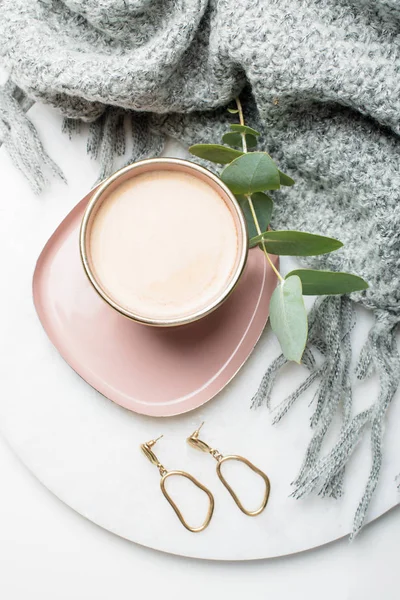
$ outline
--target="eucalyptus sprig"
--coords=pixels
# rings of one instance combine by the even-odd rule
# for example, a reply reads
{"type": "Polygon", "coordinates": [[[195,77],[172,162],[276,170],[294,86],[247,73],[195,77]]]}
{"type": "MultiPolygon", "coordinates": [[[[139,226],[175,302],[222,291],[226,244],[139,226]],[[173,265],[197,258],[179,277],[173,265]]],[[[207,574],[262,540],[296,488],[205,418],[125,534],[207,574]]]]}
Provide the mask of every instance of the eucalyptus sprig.
{"type": "Polygon", "coordinates": [[[362,278],[348,273],[302,269],[291,271],[284,279],[269,255],[302,256],[310,256],[331,253],[344,245],[338,239],[297,231],[273,231],[269,226],[273,209],[273,200],[264,192],[276,190],[283,186],[291,186],[295,183],[292,178],[281,172],[268,154],[257,150],[257,139],[261,134],[245,124],[242,106],[239,98],[236,98],[236,108],[227,109],[232,114],[238,114],[239,123],[231,124],[229,132],[225,133],[222,139],[223,144],[197,144],[190,147],[189,151],[196,156],[218,164],[226,165],[220,174],[220,178],[236,196],[243,211],[248,226],[250,247],[259,246],[277,277],[278,284],[272,295],[270,303],[270,318],[271,326],[279,341],[284,355],[288,360],[301,361],[308,335],[307,315],[304,303],[303,295],[322,295],[343,294],[365,289],[369,286],[362,278]],[[249,152],[249,148],[255,149],[249,152]]]}

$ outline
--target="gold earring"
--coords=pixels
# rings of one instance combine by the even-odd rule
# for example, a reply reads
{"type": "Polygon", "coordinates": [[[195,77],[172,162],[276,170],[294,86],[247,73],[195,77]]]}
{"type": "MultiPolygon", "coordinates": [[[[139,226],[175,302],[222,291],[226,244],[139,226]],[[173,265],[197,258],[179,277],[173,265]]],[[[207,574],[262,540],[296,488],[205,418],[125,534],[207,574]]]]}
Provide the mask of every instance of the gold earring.
{"type": "Polygon", "coordinates": [[[155,454],[151,449],[158,440],[163,437],[162,435],[158,438],[140,445],[141,449],[145,455],[159,470],[161,477],[160,483],[161,491],[175,512],[183,526],[191,532],[201,532],[209,525],[214,511],[214,498],[211,492],[190,474],[184,471],[173,470],[168,472],[160,462],[155,454]],[[201,526],[194,528],[189,525],[185,520],[181,512],[175,503],[169,495],[165,487],[165,483],[168,478],[174,476],[180,476],[184,477],[190,481],[200,489],[205,492],[209,499],[209,508],[205,520],[201,526]]]}
{"type": "Polygon", "coordinates": [[[268,502],[270,491],[270,481],[266,474],[258,468],[247,459],[241,456],[235,455],[230,455],[224,456],[217,450],[212,448],[205,442],[199,439],[199,432],[204,423],[204,421],[197,430],[189,437],[187,439],[188,444],[197,449],[210,454],[217,460],[217,465],[216,469],[218,477],[226,488],[241,511],[248,516],[257,516],[264,510],[268,502]],[[263,479],[266,487],[262,503],[258,509],[254,511],[250,511],[246,510],[238,497],[221,473],[221,466],[225,461],[234,460],[244,463],[246,465],[263,479]]]}

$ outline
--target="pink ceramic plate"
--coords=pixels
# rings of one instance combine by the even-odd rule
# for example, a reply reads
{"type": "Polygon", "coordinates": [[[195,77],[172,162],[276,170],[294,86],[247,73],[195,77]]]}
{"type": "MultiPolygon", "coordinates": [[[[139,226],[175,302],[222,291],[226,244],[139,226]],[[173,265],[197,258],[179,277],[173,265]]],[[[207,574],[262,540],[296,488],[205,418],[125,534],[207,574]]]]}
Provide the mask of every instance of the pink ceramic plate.
{"type": "Polygon", "coordinates": [[[116,403],[135,412],[153,416],[168,416],[180,414],[196,408],[211,399],[229,382],[246,360],[254,347],[267,321],[270,296],[276,284],[275,276],[258,248],[250,251],[247,264],[239,284],[228,300],[212,314],[193,324],[169,329],[148,327],[131,321],[115,311],[99,297],[87,279],[80,260],[78,238],[83,211],[94,189],[69,214],[50,238],[39,257],[33,279],[33,292],[35,307],[47,335],[69,365],[94,388],[116,403]]]}

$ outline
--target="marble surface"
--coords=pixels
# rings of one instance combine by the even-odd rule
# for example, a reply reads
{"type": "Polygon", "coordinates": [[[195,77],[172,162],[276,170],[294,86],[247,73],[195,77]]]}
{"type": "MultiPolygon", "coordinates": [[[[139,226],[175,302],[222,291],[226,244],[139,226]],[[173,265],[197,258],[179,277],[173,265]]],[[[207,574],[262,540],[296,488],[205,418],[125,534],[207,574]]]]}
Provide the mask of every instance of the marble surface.
{"type": "MultiPolygon", "coordinates": [[[[234,381],[212,401],[200,409],[180,417],[157,419],[135,415],[115,405],[94,391],[67,366],[46,338],[34,311],[31,295],[31,279],[36,259],[46,241],[60,221],[91,186],[97,175],[97,165],[86,157],[84,135],[70,142],[60,132],[60,118],[51,110],[36,105],[30,112],[45,145],[57,159],[68,179],[68,185],[55,181],[42,197],[35,197],[4,151],[0,149],[0,170],[3,181],[0,226],[0,247],[3,271],[3,293],[1,297],[2,367],[2,393],[0,403],[0,428],[12,447],[32,472],[56,495],[87,518],[118,535],[145,545],[172,553],[205,558],[242,560],[282,555],[314,547],[345,535],[351,528],[353,515],[369,469],[368,438],[359,445],[346,473],[346,495],[339,501],[310,497],[298,502],[290,498],[290,483],[295,477],[311,433],[308,424],[312,408],[309,404],[312,396],[301,398],[284,421],[274,428],[267,410],[249,411],[250,399],[266,366],[279,350],[267,327],[253,354],[234,381]],[[272,488],[268,509],[261,516],[251,519],[241,514],[216,477],[214,463],[210,458],[191,449],[184,440],[202,420],[206,421],[204,438],[225,453],[243,454],[269,474],[272,488]],[[161,433],[165,433],[157,448],[164,463],[170,469],[187,469],[213,490],[216,503],[215,516],[210,526],[203,534],[193,535],[182,528],[160,492],[158,473],[138,451],[140,443],[161,433]]],[[[399,469],[400,439],[395,425],[400,421],[400,403],[397,398],[391,407],[386,427],[384,465],[378,489],[368,517],[374,519],[400,501],[394,480],[399,469]]],[[[200,520],[204,506],[183,487],[175,485],[169,489],[191,520],[200,520]]],[[[280,381],[274,397],[276,402],[305,376],[304,369],[298,367],[287,369],[280,381]]],[[[355,394],[357,411],[372,402],[377,392],[377,382],[373,380],[357,385],[355,394]]],[[[367,333],[370,315],[362,311],[354,335],[355,349],[360,347],[367,333]]],[[[256,503],[257,498],[242,491],[249,504],[256,503]]],[[[239,473],[228,473],[231,483],[237,482],[239,473]]],[[[255,484],[251,492],[261,492],[255,484]]]]}
{"type": "Polygon", "coordinates": [[[108,600],[130,600],[136,596],[167,600],[193,600],[218,599],[241,600],[245,598],[283,600],[374,600],[398,600],[398,564],[400,532],[400,507],[395,508],[366,528],[353,544],[345,538],[310,551],[274,559],[239,562],[198,560],[162,553],[127,541],[112,534],[81,517],[47,490],[23,465],[0,435],[0,470],[2,478],[0,501],[0,559],[2,567],[0,582],[0,597],[9,600],[108,600]]]}

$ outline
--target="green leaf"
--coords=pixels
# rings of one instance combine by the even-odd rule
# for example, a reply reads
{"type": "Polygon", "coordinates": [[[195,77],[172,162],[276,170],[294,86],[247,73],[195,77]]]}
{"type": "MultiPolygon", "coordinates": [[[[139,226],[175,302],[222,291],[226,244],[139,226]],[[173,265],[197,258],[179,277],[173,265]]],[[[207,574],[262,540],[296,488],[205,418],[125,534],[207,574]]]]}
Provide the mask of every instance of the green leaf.
{"type": "MultiPolygon", "coordinates": [[[[251,196],[252,203],[261,229],[263,231],[267,229],[270,221],[273,208],[273,202],[271,198],[262,192],[257,192],[251,196]]],[[[248,228],[249,238],[257,235],[257,231],[247,197],[242,196],[238,196],[238,200],[246,219],[248,228]]]]}
{"type": "MultiPolygon", "coordinates": [[[[225,143],[232,147],[237,147],[242,148],[242,137],[239,133],[229,132],[224,134],[222,138],[223,143],[225,143]]],[[[257,146],[257,140],[255,136],[249,134],[245,136],[246,142],[248,148],[253,148],[257,146]]]]}
{"type": "Polygon", "coordinates": [[[298,269],[289,273],[286,278],[296,275],[301,279],[303,291],[303,295],[329,295],[349,293],[366,289],[369,287],[367,282],[360,277],[347,273],[341,272],[321,271],[309,269],[298,269]]]}
{"type": "Polygon", "coordinates": [[[227,111],[232,114],[236,114],[240,111],[238,109],[228,108],[227,111]]]}
{"type": "Polygon", "coordinates": [[[289,360],[293,360],[300,363],[307,339],[308,330],[307,315],[302,294],[302,286],[300,278],[294,275],[286,279],[282,282],[278,284],[271,297],[270,304],[270,321],[272,329],[275,333],[278,339],[285,357],[289,360]]]}
{"type": "Polygon", "coordinates": [[[244,194],[249,195],[259,191],[279,189],[280,185],[278,169],[268,154],[261,152],[251,152],[238,157],[222,170],[220,177],[231,190],[235,194],[244,194]]]}
{"type": "Polygon", "coordinates": [[[222,142],[229,145],[229,146],[236,147],[242,147],[242,138],[240,134],[231,132],[229,132],[224,134],[222,138],[222,142]]]}
{"type": "Polygon", "coordinates": [[[221,164],[227,164],[234,160],[234,159],[243,155],[243,152],[230,148],[226,146],[214,144],[197,144],[189,147],[189,152],[197,157],[221,164]]]}
{"type": "Polygon", "coordinates": [[[295,182],[292,178],[280,171],[279,170],[280,183],[281,185],[286,186],[293,186],[295,182]]]}
{"type": "Polygon", "coordinates": [[[245,138],[246,138],[247,149],[248,148],[253,148],[257,147],[257,139],[254,135],[250,134],[246,134],[245,138]]]}
{"type": "Polygon", "coordinates": [[[231,124],[230,127],[233,132],[237,132],[241,133],[250,134],[257,137],[261,134],[260,133],[254,129],[250,127],[244,125],[236,124],[231,124]]]}
{"type": "Polygon", "coordinates": [[[334,251],[343,246],[342,242],[336,239],[307,233],[298,231],[267,231],[251,239],[249,244],[254,245],[258,244],[263,240],[268,252],[277,255],[300,256],[311,256],[324,254],[334,251]]]}

